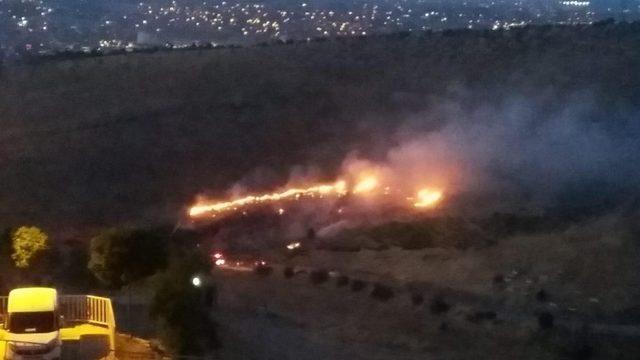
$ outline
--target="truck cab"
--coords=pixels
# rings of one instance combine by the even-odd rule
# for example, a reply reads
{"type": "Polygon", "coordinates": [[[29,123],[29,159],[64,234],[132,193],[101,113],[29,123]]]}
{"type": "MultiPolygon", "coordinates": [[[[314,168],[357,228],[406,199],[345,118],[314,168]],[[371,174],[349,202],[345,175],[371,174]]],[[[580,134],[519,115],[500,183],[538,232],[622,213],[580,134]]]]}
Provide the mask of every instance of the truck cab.
{"type": "Polygon", "coordinates": [[[57,291],[52,288],[34,287],[14,289],[8,295],[7,316],[5,324],[7,346],[5,358],[14,360],[27,359],[52,360],[61,358],[60,320],[57,291]]]}

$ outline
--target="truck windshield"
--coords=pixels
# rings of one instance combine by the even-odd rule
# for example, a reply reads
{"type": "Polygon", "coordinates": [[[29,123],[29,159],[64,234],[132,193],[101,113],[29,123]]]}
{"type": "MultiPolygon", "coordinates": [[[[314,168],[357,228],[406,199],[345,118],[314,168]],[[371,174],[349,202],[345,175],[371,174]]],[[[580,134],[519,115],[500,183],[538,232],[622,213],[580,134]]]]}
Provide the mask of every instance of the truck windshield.
{"type": "Polygon", "coordinates": [[[13,313],[9,314],[8,325],[9,332],[14,333],[48,333],[56,330],[54,312],[20,312],[18,313],[13,313]]]}

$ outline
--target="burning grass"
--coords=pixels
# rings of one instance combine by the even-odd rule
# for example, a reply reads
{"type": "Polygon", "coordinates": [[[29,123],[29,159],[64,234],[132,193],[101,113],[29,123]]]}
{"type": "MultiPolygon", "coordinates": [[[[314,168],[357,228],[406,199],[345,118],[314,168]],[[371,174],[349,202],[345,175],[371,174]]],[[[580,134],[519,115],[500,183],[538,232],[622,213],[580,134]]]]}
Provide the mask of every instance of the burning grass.
{"type": "MultiPolygon", "coordinates": [[[[303,199],[309,200],[330,198],[337,199],[348,197],[351,203],[356,203],[360,208],[392,203],[415,211],[433,209],[439,206],[443,199],[444,193],[442,187],[424,186],[424,182],[430,183],[431,174],[426,174],[421,177],[420,184],[409,184],[399,180],[404,178],[403,173],[409,170],[395,171],[390,164],[385,163],[377,164],[364,160],[347,158],[343,165],[343,172],[334,183],[320,183],[295,181],[296,185],[282,188],[274,192],[261,194],[254,194],[233,198],[229,200],[214,200],[201,197],[188,210],[189,217],[194,220],[216,218],[223,215],[238,212],[244,213],[265,205],[270,205],[274,207],[278,215],[286,214],[287,203],[303,199]]],[[[344,209],[337,209],[338,214],[344,209]]]]}

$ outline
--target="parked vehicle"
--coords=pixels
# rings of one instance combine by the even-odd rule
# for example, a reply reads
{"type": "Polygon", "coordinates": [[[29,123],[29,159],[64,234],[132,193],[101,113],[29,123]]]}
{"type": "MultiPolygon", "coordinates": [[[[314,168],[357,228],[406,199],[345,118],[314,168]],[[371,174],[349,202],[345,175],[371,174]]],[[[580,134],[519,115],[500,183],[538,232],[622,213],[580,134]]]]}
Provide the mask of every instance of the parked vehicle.
{"type": "Polygon", "coordinates": [[[14,360],[27,359],[36,359],[49,360],[60,359],[61,353],[61,345],[60,330],[62,321],[59,313],[58,302],[58,297],[56,289],[50,288],[35,287],[33,288],[21,288],[12,290],[9,294],[5,327],[7,344],[5,358],[14,360]]]}

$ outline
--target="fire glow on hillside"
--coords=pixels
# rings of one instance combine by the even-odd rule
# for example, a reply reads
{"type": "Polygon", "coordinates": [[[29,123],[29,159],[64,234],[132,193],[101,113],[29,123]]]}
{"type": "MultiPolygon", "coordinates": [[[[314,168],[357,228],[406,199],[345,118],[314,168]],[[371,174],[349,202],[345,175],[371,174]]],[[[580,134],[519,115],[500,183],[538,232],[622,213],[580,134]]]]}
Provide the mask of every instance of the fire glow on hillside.
{"type": "Polygon", "coordinates": [[[425,188],[420,190],[419,189],[414,206],[418,208],[427,208],[432,207],[437,205],[442,198],[443,195],[441,190],[433,189],[429,188],[425,188]]]}
{"type": "MultiPolygon", "coordinates": [[[[378,195],[388,196],[391,189],[387,186],[380,191],[381,183],[378,176],[371,174],[360,175],[352,184],[344,180],[339,180],[331,184],[315,184],[308,187],[296,187],[286,188],[278,192],[263,194],[250,195],[233,200],[221,201],[212,201],[204,200],[198,202],[189,209],[190,218],[215,217],[219,214],[228,213],[247,209],[251,207],[267,204],[274,204],[285,201],[315,198],[338,198],[351,194],[358,197],[369,197],[374,198],[378,195]]],[[[407,198],[415,208],[435,208],[443,198],[442,190],[431,188],[421,188],[414,197],[407,198]]],[[[280,215],[285,211],[280,207],[279,213],[280,215]]]]}
{"type": "Polygon", "coordinates": [[[239,199],[229,201],[200,203],[190,208],[189,213],[190,217],[197,217],[206,214],[213,214],[237,210],[242,207],[245,207],[257,204],[270,203],[291,199],[298,199],[302,197],[314,197],[337,196],[342,196],[347,193],[345,181],[338,181],[333,184],[326,184],[316,185],[306,188],[291,188],[278,192],[267,194],[247,196],[239,199]]]}

